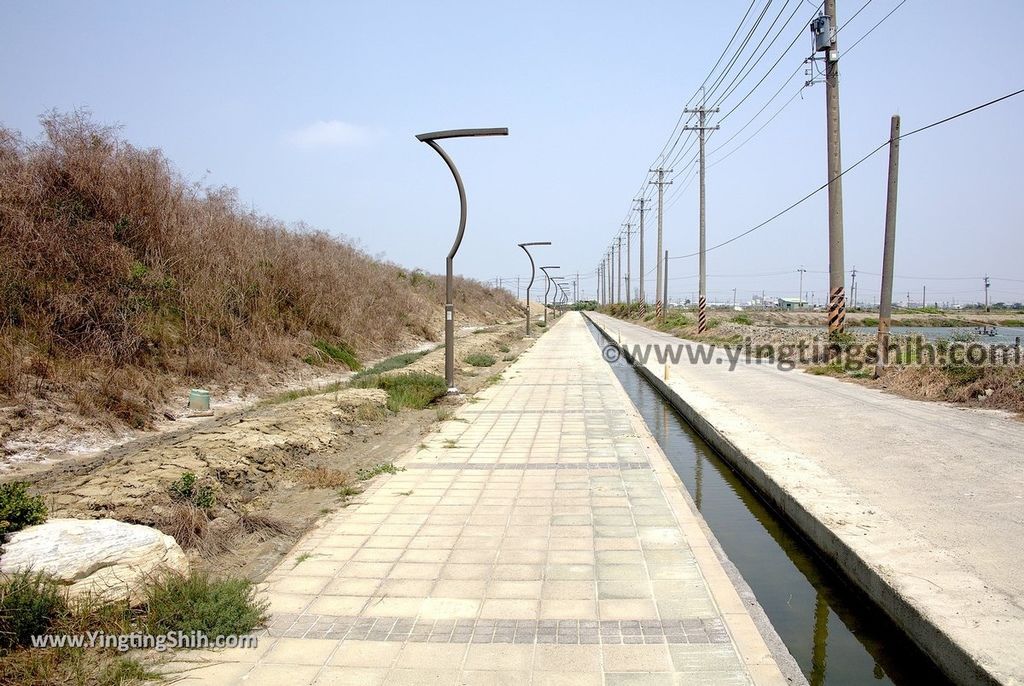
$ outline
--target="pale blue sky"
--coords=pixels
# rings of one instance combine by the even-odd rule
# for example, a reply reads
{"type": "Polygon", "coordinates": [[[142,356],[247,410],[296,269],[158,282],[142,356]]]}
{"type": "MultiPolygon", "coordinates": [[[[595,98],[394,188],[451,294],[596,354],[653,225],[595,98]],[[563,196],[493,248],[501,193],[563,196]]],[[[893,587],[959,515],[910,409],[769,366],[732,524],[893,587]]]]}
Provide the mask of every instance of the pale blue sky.
{"type": "MultiPolygon", "coordinates": [[[[125,137],[141,146],[160,146],[188,179],[235,186],[243,200],[267,214],[349,236],[369,252],[408,266],[441,273],[457,220],[455,187],[439,158],[413,136],[426,130],[508,125],[509,138],[453,141],[446,145],[466,179],[470,206],[468,233],[456,261],[456,271],[481,279],[524,275],[529,266],[515,242],[552,239],[540,261],[584,273],[584,292],[593,292],[592,273],[690,95],[708,73],[749,4],[748,0],[694,2],[434,3],[20,2],[0,2],[0,123],[35,137],[40,112],[88,106],[100,122],[123,124],[125,137]]],[[[1024,300],[1020,121],[1024,120],[1024,96],[904,141],[896,273],[932,279],[897,279],[897,297],[918,299],[924,282],[931,300],[981,299],[982,281],[933,278],[993,275],[992,300],[1024,300]]],[[[1014,0],[909,0],[842,60],[843,161],[852,163],[887,138],[890,114],[901,113],[905,131],[1017,89],[1024,83],[1014,30],[1024,21],[1024,3],[1014,0]]],[[[708,232],[710,245],[748,229],[825,181],[823,85],[807,89],[749,144],[708,170],[708,232]]],[[[796,295],[798,265],[809,269],[804,288],[822,298],[827,270],[825,197],[823,193],[766,228],[709,255],[709,292],[714,301],[766,290],[773,295],[796,295]]],[[[886,154],[881,153],[845,178],[847,270],[858,267],[863,299],[876,299],[884,212],[886,154]]],[[[798,33],[804,33],[777,68],[708,143],[712,151],[752,117],[810,52],[809,0],[774,0],[752,45],[779,11],[793,20],[748,79],[723,104],[723,113],[740,99],[798,33]]],[[[680,178],[670,190],[664,230],[670,255],[696,249],[697,193],[680,178]]],[[[848,48],[899,2],[874,0],[839,33],[840,49],[848,48]]],[[[708,163],[713,163],[754,131],[799,89],[801,72],[752,125],[708,163]]],[[[696,274],[696,259],[672,261],[672,278],[696,274]]],[[[864,0],[838,0],[839,25],[861,7],[864,0]]],[[[672,279],[671,294],[689,297],[697,279],[672,279]]],[[[654,244],[652,213],[647,244],[654,244]]]]}

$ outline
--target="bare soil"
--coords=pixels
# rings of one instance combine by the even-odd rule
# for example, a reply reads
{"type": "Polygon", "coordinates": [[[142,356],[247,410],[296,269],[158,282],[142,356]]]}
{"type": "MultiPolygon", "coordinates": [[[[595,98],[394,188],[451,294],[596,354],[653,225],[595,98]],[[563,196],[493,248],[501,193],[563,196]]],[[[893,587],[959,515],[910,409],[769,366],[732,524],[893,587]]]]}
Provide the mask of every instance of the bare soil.
{"type": "MultiPolygon", "coordinates": [[[[457,380],[462,396],[441,398],[424,410],[387,411],[385,392],[377,389],[340,388],[283,402],[267,402],[223,414],[201,423],[156,434],[89,456],[72,457],[58,462],[14,464],[3,476],[3,480],[27,479],[34,492],[45,494],[52,517],[109,518],[155,526],[179,536],[184,512],[170,498],[169,487],[187,471],[197,475],[201,484],[213,487],[217,504],[196,523],[195,539],[188,551],[195,567],[260,580],[290,548],[294,540],[323,516],[344,506],[362,486],[358,472],[391,463],[416,445],[455,407],[492,381],[533,340],[523,338],[522,321],[463,332],[456,340],[457,380]],[[470,353],[487,353],[498,361],[489,368],[472,367],[461,362],[470,353]]],[[[436,349],[397,372],[426,371],[443,375],[444,350],[436,349]]]]}

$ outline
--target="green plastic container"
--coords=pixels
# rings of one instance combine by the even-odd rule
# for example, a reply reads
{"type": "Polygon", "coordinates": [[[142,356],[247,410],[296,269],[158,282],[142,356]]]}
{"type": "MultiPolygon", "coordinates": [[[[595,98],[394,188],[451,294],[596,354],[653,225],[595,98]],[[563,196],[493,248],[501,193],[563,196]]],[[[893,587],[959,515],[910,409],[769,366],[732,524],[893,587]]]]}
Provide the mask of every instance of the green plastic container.
{"type": "Polygon", "coordinates": [[[194,411],[205,412],[210,410],[210,391],[202,389],[191,389],[188,404],[188,408],[194,411]]]}

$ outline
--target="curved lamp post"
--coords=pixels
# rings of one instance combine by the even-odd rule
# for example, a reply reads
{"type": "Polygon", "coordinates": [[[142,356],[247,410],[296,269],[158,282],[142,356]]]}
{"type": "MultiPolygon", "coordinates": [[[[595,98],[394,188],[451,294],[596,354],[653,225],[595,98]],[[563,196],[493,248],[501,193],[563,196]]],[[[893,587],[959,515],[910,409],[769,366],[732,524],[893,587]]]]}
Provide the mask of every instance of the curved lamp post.
{"type": "Polygon", "coordinates": [[[467,215],[467,200],[462,180],[452,160],[436,142],[441,139],[471,137],[494,136],[508,135],[508,128],[481,128],[479,129],[461,129],[432,132],[416,135],[417,140],[426,143],[440,155],[449,168],[455,180],[460,198],[460,219],[458,233],[446,260],[445,327],[445,377],[449,393],[458,393],[454,379],[454,315],[453,292],[453,259],[459,248],[465,231],[467,215]]]}
{"type": "Polygon", "coordinates": [[[545,328],[547,325],[547,313],[548,295],[551,283],[551,277],[547,270],[550,269],[559,269],[561,266],[550,265],[542,266],[540,268],[544,273],[546,277],[546,285],[544,303],[544,320],[545,328]]]}
{"type": "Polygon", "coordinates": [[[527,311],[526,318],[526,336],[530,335],[530,322],[531,318],[530,305],[530,291],[534,282],[535,270],[535,265],[532,256],[527,248],[530,246],[548,246],[552,244],[549,240],[542,242],[533,242],[519,243],[518,246],[524,250],[530,260],[531,268],[531,275],[529,283],[526,290],[526,307],[527,311]]]}

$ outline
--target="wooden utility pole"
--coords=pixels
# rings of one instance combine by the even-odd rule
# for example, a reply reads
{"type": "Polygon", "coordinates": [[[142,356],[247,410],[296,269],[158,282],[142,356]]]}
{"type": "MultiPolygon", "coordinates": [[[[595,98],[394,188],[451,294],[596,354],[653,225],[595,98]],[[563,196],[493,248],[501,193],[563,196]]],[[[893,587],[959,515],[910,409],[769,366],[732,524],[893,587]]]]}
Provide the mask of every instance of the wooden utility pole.
{"type": "Polygon", "coordinates": [[[692,109],[683,109],[687,113],[696,113],[698,117],[698,126],[686,126],[683,130],[698,131],[699,143],[699,285],[698,318],[698,333],[704,333],[707,329],[706,304],[706,230],[705,157],[706,130],[718,130],[718,125],[711,127],[706,126],[706,116],[709,112],[713,113],[718,112],[718,108],[707,110],[702,102],[700,107],[692,109]]]}
{"type": "Polygon", "coordinates": [[[889,145],[889,162],[882,273],[881,290],[879,308],[878,339],[878,356],[875,371],[875,378],[881,376],[888,361],[889,332],[891,319],[894,260],[898,182],[900,123],[900,115],[894,115],[891,120],[891,129],[889,145]]]}
{"type": "Polygon", "coordinates": [[[660,168],[649,170],[658,174],[657,180],[649,183],[656,185],[658,189],[657,251],[656,256],[657,263],[655,293],[656,301],[655,305],[657,321],[663,322],[663,301],[661,297],[663,292],[663,264],[662,260],[663,244],[663,204],[664,186],[669,185],[673,182],[664,180],[665,173],[670,173],[674,170],[660,168]]]}

